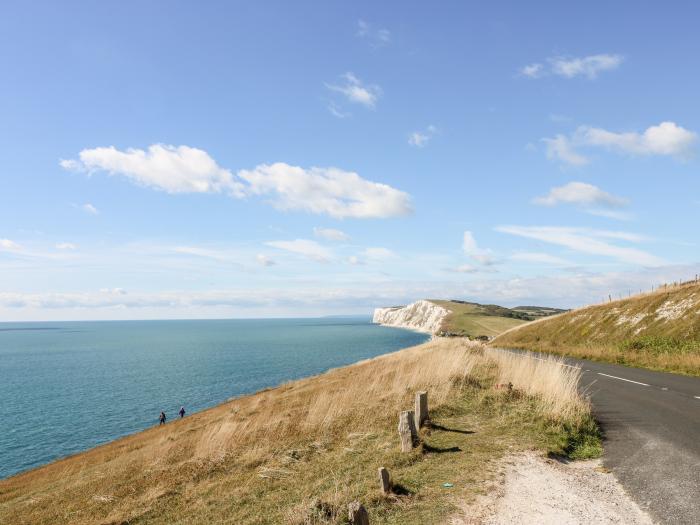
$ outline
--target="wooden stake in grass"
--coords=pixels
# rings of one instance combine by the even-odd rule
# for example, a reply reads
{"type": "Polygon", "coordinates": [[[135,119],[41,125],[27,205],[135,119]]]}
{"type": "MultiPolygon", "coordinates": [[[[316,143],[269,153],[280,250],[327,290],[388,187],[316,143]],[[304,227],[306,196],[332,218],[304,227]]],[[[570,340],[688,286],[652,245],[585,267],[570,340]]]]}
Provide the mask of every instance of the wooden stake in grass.
{"type": "Polygon", "coordinates": [[[378,471],[380,483],[380,489],[382,494],[386,495],[390,493],[391,489],[389,471],[384,467],[379,467],[378,471]]]}
{"type": "Polygon", "coordinates": [[[428,401],[427,392],[423,391],[416,392],[415,401],[415,424],[418,429],[422,427],[425,421],[429,419],[428,408],[428,401]]]}
{"type": "Polygon", "coordinates": [[[402,452],[410,452],[417,443],[418,439],[415,423],[415,418],[414,411],[404,411],[400,413],[398,429],[400,435],[402,452]]]}
{"type": "Polygon", "coordinates": [[[369,518],[368,514],[366,510],[359,501],[352,501],[348,506],[348,515],[349,521],[351,525],[369,525],[369,518]]]}

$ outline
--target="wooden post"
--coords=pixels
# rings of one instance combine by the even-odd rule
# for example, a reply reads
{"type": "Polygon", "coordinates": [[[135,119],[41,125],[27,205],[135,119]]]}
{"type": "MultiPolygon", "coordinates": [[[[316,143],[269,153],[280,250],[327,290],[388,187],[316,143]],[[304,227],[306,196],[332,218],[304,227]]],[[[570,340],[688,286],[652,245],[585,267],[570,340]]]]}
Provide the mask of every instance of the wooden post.
{"type": "Polygon", "coordinates": [[[402,452],[410,452],[414,446],[418,441],[417,433],[415,425],[415,416],[413,411],[402,411],[400,415],[398,430],[401,440],[401,446],[402,452]]]}
{"type": "Polygon", "coordinates": [[[421,428],[425,422],[425,421],[429,419],[428,408],[428,403],[427,392],[423,391],[416,392],[415,401],[415,420],[416,428],[421,428]]]}
{"type": "Polygon", "coordinates": [[[368,514],[366,510],[359,501],[352,501],[348,506],[348,515],[349,521],[351,525],[369,525],[369,518],[368,514]]]}
{"type": "Polygon", "coordinates": [[[379,467],[378,471],[380,483],[380,488],[381,492],[385,495],[390,493],[391,489],[389,471],[384,467],[379,467]]]}

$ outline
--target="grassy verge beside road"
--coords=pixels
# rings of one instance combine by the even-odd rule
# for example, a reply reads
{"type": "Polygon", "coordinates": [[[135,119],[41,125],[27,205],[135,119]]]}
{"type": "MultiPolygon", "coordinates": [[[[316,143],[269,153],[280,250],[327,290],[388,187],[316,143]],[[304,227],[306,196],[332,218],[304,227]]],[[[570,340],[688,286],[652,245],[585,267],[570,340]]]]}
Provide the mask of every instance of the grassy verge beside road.
{"type": "Polygon", "coordinates": [[[440,523],[481,492],[493,474],[493,461],[507,454],[532,448],[579,458],[600,454],[600,441],[587,404],[576,392],[579,371],[560,366],[556,361],[540,361],[495,351],[461,339],[438,339],[429,343],[244,397],[175,422],[134,435],[0,482],[0,523],[34,523],[344,523],[348,501],[359,500],[367,507],[373,523],[440,523]],[[428,390],[433,426],[421,430],[421,444],[413,452],[400,453],[397,434],[398,412],[412,408],[414,395],[417,390],[428,390]],[[395,489],[391,496],[382,496],[378,490],[377,469],[382,465],[390,471],[395,489]],[[493,387],[511,383],[513,388],[493,387]]]}
{"type": "Polygon", "coordinates": [[[693,282],[662,288],[652,293],[642,294],[625,299],[575,310],[557,316],[536,321],[501,334],[491,343],[495,346],[509,347],[614,363],[682,374],[700,376],[700,284],[693,282]]]}

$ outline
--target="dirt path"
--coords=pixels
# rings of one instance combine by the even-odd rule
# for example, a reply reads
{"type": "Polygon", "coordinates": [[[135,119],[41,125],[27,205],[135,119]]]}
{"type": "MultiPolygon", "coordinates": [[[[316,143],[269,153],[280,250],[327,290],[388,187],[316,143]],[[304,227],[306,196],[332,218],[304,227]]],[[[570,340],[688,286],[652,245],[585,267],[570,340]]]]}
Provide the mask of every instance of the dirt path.
{"type": "Polygon", "coordinates": [[[480,524],[487,525],[534,524],[540,525],[585,524],[653,524],[651,520],[629,497],[615,478],[602,467],[600,460],[576,462],[565,464],[533,454],[527,454],[504,461],[499,483],[493,492],[495,496],[485,497],[475,505],[464,510],[464,515],[453,520],[453,525],[480,524]]]}

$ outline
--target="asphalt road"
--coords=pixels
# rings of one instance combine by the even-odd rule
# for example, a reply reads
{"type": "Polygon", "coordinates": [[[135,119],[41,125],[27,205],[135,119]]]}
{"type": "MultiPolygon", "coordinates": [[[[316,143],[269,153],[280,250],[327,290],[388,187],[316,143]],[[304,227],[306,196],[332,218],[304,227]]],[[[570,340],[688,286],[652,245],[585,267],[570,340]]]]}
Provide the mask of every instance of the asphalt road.
{"type": "Polygon", "coordinates": [[[631,497],[659,523],[700,525],[700,379],[621,366],[567,358],[566,364],[582,368],[580,389],[590,396],[595,416],[605,433],[604,450],[604,465],[611,470],[631,497]]]}

